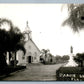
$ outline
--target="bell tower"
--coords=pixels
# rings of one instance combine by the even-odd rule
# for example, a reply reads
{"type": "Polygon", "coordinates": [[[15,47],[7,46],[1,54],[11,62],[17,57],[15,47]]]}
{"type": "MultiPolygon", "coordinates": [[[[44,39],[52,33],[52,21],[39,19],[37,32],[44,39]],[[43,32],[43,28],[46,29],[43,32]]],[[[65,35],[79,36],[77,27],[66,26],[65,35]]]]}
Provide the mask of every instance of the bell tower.
{"type": "Polygon", "coordinates": [[[24,33],[25,37],[25,41],[32,39],[31,31],[32,32],[30,29],[30,28],[28,24],[28,22],[27,20],[25,29],[24,33]]]}

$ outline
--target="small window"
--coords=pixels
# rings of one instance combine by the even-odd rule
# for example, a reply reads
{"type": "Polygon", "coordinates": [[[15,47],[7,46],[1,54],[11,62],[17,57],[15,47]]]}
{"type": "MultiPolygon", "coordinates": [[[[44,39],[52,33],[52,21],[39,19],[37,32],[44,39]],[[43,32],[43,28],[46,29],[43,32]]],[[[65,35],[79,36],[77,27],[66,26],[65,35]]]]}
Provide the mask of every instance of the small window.
{"type": "Polygon", "coordinates": [[[29,49],[31,49],[31,46],[29,44],[29,49]]]}
{"type": "Polygon", "coordinates": [[[33,58],[36,59],[36,57],[33,58]]]}
{"type": "Polygon", "coordinates": [[[34,55],[37,56],[37,52],[35,52],[34,55]]]}
{"type": "Polygon", "coordinates": [[[27,55],[32,56],[32,53],[30,52],[27,53],[29,54],[27,55]]]}

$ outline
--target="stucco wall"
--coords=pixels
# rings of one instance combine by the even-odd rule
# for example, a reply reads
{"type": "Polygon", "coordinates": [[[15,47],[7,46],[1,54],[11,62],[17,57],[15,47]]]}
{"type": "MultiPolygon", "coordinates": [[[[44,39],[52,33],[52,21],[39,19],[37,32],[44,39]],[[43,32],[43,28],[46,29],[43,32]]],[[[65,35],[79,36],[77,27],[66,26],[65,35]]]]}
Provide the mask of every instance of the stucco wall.
{"type": "Polygon", "coordinates": [[[26,52],[25,57],[22,51],[18,51],[17,54],[17,59],[19,60],[18,64],[27,64],[28,62],[28,56],[32,56],[33,60],[32,58],[32,63],[36,63],[40,62],[40,52],[34,43],[30,40],[26,42],[24,46],[26,50],[26,52]],[[23,60],[23,58],[24,58],[24,59],[23,60]]]}
{"type": "MultiPolygon", "coordinates": [[[[40,53],[40,52],[31,40],[30,39],[27,43],[26,41],[25,48],[26,48],[26,52],[25,57],[27,58],[28,56],[32,56],[33,58],[33,62],[39,62],[40,57],[39,59],[40,55],[39,57],[40,53]],[[36,56],[36,60],[35,58],[36,56]],[[30,55],[30,53],[31,53],[31,54],[30,55]],[[35,53],[36,53],[36,54],[35,55],[35,53]]],[[[29,60],[25,60],[27,61],[29,60]]]]}

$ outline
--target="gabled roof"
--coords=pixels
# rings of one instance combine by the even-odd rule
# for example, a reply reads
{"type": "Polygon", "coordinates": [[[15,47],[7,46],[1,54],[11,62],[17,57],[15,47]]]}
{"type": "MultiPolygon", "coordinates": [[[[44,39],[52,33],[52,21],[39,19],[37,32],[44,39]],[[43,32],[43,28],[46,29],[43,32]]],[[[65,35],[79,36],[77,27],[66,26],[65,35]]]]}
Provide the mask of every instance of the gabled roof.
{"type": "Polygon", "coordinates": [[[30,40],[35,46],[39,51],[40,52],[41,52],[39,48],[37,46],[32,39],[29,39],[27,42],[30,40]]]}

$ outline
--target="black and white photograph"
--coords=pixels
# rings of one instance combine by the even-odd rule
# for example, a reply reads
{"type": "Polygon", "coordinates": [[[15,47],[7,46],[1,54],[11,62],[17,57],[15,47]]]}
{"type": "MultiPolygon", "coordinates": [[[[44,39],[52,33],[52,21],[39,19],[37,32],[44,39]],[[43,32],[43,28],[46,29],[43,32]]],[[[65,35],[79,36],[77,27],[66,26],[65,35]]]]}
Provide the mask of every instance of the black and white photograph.
{"type": "Polygon", "coordinates": [[[0,6],[0,81],[84,81],[84,4],[68,4],[70,3],[66,4],[52,3],[54,4],[44,3],[46,4],[41,3],[37,4],[38,3],[13,4],[14,3],[9,4],[1,3],[0,6]]]}

